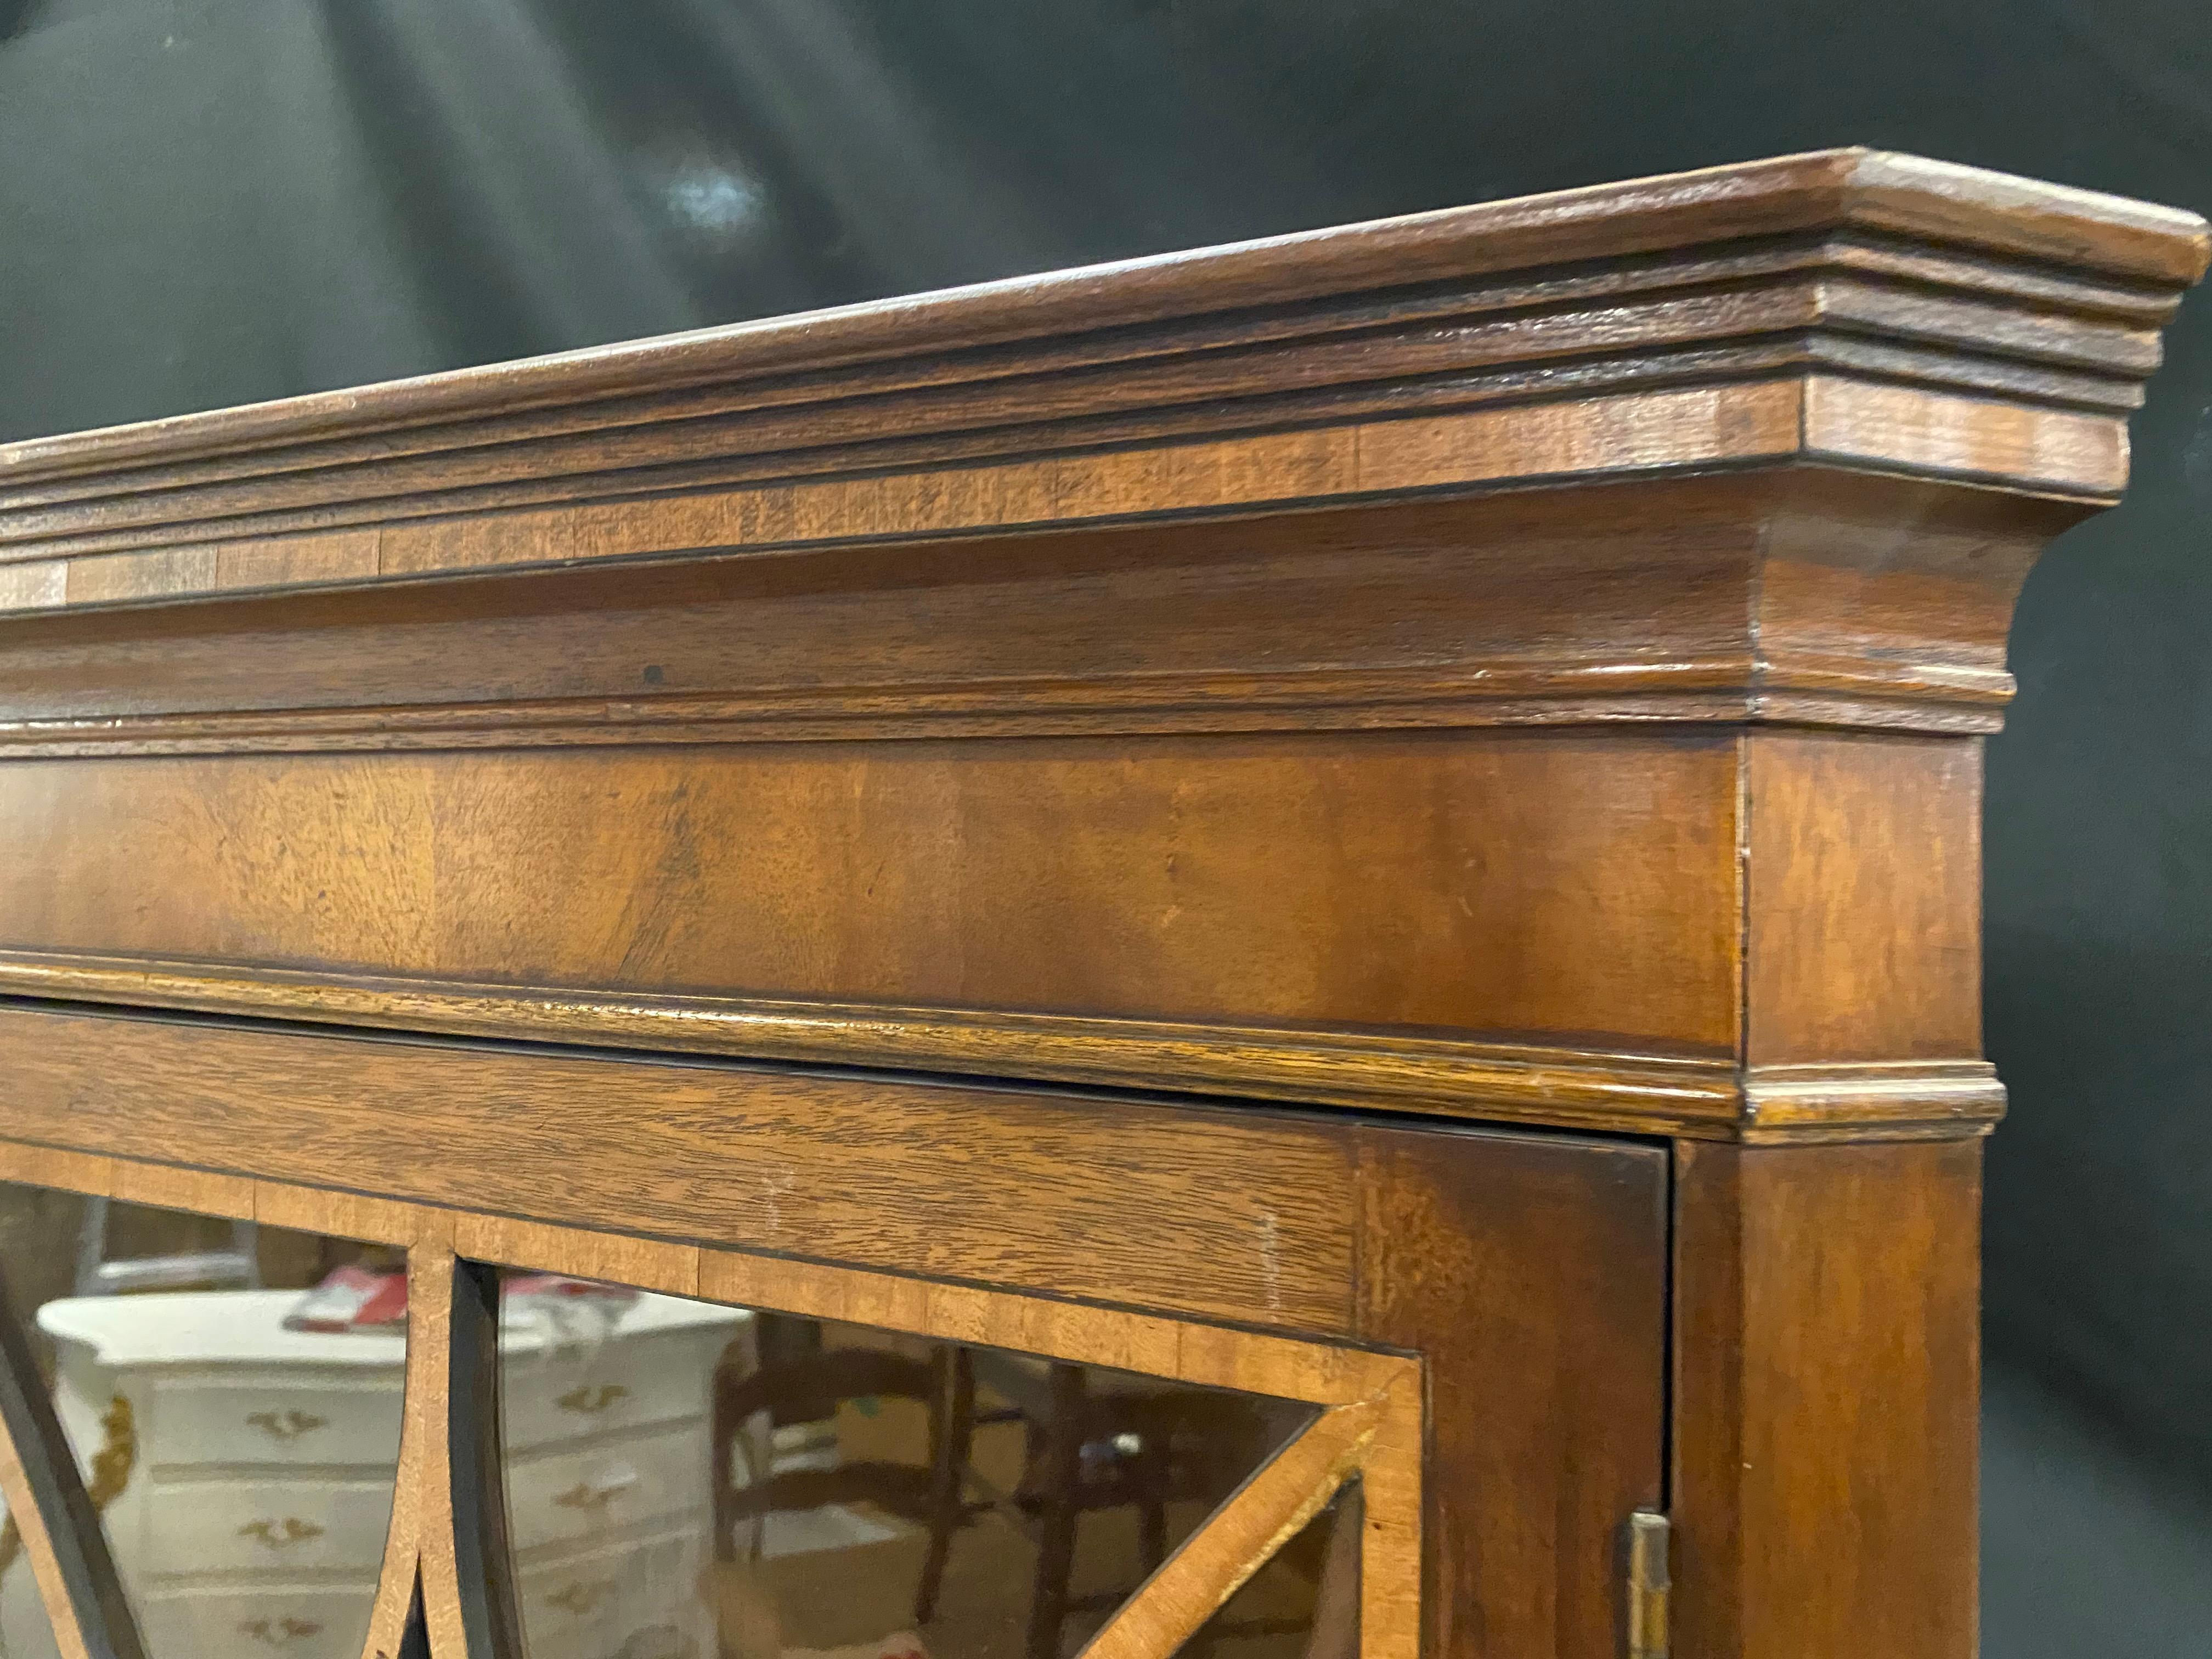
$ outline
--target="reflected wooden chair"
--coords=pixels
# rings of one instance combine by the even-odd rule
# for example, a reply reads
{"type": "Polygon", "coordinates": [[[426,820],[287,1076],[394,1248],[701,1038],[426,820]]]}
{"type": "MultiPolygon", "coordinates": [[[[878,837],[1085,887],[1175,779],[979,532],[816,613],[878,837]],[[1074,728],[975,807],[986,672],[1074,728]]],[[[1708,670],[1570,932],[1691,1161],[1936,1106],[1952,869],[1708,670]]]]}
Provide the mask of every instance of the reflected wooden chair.
{"type": "Polygon", "coordinates": [[[984,1351],[972,1359],[975,1379],[1009,1403],[1024,1423],[1028,1443],[1024,1472],[1012,1503],[1033,1522],[1038,1553],[1025,1651],[1026,1659],[1057,1659],[1066,1620],[1076,1612],[1116,1607],[1167,1557],[1170,1504],[1223,1499],[1264,1455],[1267,1436],[1261,1410],[1249,1398],[1131,1374],[984,1351]],[[1132,1582],[1079,1598],[1071,1593],[1080,1521],[1086,1513],[1122,1507],[1137,1511],[1138,1549],[1132,1582]]]}
{"type": "Polygon", "coordinates": [[[965,1503],[963,1479],[973,1432],[974,1385],[967,1350],[945,1344],[926,1358],[866,1347],[819,1349],[745,1370],[736,1357],[717,1369],[712,1395],[711,1443],[714,1458],[714,1552],[718,1563],[738,1562],[738,1534],[750,1526],[752,1557],[758,1559],[768,1514],[842,1505],[866,1505],[922,1528],[929,1539],[915,1597],[916,1620],[926,1624],[933,1612],[954,1534],[975,1506],[965,1503]],[[746,1426],[764,1415],[776,1425],[827,1420],[846,1402],[872,1399],[910,1400],[923,1406],[928,1425],[928,1461],[922,1464],[871,1459],[837,1462],[826,1467],[775,1468],[766,1454],[756,1456],[744,1443],[746,1426]],[[740,1486],[732,1476],[741,1462],[753,1477],[740,1486]]]}
{"type": "MultiPolygon", "coordinates": [[[[1270,1439],[1263,1408],[1248,1398],[1136,1375],[945,1345],[925,1358],[871,1348],[801,1350],[746,1372],[735,1357],[717,1371],[713,1395],[715,1560],[728,1566],[739,1564],[738,1534],[750,1526],[753,1557],[757,1558],[767,1514],[851,1504],[871,1506],[925,1529],[928,1540],[914,1601],[917,1625],[933,1620],[955,1535],[975,1515],[994,1510],[1022,1528],[1037,1547],[1025,1644],[1025,1659],[1055,1659],[1071,1614],[1117,1606],[1167,1557],[1171,1504],[1222,1500],[1264,1455],[1270,1439]],[[826,1420],[844,1403],[872,1398],[918,1401],[927,1411],[928,1455],[926,1464],[862,1459],[818,1468],[760,1468],[765,1458],[744,1453],[754,1477],[741,1486],[731,1478],[748,1425],[764,1416],[781,1425],[826,1420]],[[1079,1598],[1071,1592],[1083,1516],[1125,1506],[1136,1511],[1138,1542],[1130,1582],[1079,1598]],[[1021,1480],[1012,1493],[990,1492],[972,1467],[975,1431],[981,1424],[1018,1420],[1026,1438],[1021,1480]],[[994,1399],[992,1409],[978,1411],[978,1380],[994,1399]]],[[[1219,1637],[1303,1633],[1306,1625],[1246,1620],[1218,1625],[1219,1637]]]]}

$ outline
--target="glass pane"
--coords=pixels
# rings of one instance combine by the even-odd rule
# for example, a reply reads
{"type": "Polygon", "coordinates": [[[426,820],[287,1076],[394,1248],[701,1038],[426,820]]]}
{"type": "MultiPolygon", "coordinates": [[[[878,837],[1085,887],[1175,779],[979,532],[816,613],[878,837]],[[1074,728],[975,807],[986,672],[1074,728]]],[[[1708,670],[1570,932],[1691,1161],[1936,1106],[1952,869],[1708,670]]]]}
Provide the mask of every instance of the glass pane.
{"type": "Polygon", "coordinates": [[[1357,1486],[1350,1486],[1275,1554],[1182,1650],[1188,1659],[1356,1659],[1358,1644],[1359,1498],[1357,1486]]]}
{"type": "MultiPolygon", "coordinates": [[[[863,1659],[1050,1659],[1073,1653],[1169,1551],[1313,1415],[1305,1405],[734,1307],[513,1274],[504,1300],[502,1387],[509,1517],[522,1619],[532,1659],[774,1659],[785,1654],[863,1659]]],[[[1278,1586],[1266,1606],[1276,1626],[1253,1655],[1302,1652],[1315,1595],[1278,1586]]]]}
{"type": "MultiPolygon", "coordinates": [[[[46,1655],[59,1650],[21,1539],[11,1519],[0,1519],[0,1656],[11,1659],[19,1655],[46,1655]]],[[[0,1515],[4,1515],[4,1504],[0,1503],[0,1515]]]]}
{"type": "MultiPolygon", "coordinates": [[[[296,1659],[356,1658],[364,1643],[389,1520],[400,1431],[404,1361],[404,1284],[398,1252],[371,1245],[0,1182],[0,1258],[12,1310],[26,1327],[152,1659],[277,1652],[296,1659]]],[[[0,1639],[9,1659],[56,1652],[23,1560],[0,1573],[0,1639]]]]}

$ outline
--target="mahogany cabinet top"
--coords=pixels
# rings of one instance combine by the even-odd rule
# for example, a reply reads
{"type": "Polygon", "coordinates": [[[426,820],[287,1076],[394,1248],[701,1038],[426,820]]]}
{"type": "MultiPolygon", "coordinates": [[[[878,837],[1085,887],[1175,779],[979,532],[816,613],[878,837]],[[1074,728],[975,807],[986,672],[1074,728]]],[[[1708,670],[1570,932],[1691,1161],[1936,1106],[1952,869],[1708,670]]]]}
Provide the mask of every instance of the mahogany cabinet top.
{"type": "Polygon", "coordinates": [[[0,609],[21,611],[580,560],[1216,512],[1541,481],[1589,481],[1805,459],[2106,501],[2125,480],[2124,416],[2158,359],[2158,330],[2208,257],[2204,224],[2190,214],[1906,156],[1846,149],[1453,210],[0,447],[0,609]],[[708,501],[681,516],[643,505],[676,491],[708,501]]]}
{"type": "Polygon", "coordinates": [[[0,994],[467,1035],[997,1076],[1759,1141],[1977,1133],[2002,1106],[1979,1030],[1980,749],[2012,690],[2003,656],[2014,594],[2041,545],[2124,486],[2127,419],[2207,243],[2195,216],[1919,160],[1850,149],[1498,204],[0,448],[0,994]]]}

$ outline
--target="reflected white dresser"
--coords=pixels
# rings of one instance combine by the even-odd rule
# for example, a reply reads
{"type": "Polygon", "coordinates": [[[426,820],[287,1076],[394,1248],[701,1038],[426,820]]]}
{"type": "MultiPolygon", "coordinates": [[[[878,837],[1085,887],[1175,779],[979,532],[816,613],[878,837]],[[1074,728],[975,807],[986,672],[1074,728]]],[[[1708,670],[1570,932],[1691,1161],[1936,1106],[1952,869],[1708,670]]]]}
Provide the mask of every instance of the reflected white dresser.
{"type": "MultiPolygon", "coordinates": [[[[151,1654],[279,1653],[289,1659],[356,1659],[385,1545],[401,1427],[404,1342],[398,1332],[301,1333],[283,1327],[300,1291],[249,1291],[62,1299],[40,1308],[38,1324],[58,1345],[57,1407],[96,1500],[151,1654]]],[[[647,1294],[602,1332],[586,1310],[557,1331],[542,1321],[513,1324],[501,1335],[511,1522],[531,1631],[562,1632],[557,1642],[533,1640],[533,1659],[681,1659],[708,1651],[692,1611],[709,1509],[708,1390],[718,1360],[732,1340],[750,1342],[748,1313],[647,1294]]],[[[56,1653],[27,1563],[17,1559],[0,1579],[0,1638],[10,1659],[56,1653]]]]}

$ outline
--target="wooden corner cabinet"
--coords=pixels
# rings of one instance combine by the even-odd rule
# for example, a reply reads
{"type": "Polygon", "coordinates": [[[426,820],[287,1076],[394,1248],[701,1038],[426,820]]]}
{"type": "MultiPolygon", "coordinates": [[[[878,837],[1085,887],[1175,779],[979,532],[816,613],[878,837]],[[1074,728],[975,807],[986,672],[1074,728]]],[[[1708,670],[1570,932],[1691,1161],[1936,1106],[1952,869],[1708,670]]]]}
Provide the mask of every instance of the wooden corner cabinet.
{"type": "Polygon", "coordinates": [[[2122,491],[2129,417],[2207,241],[2191,215],[1903,156],[1844,149],[1415,216],[0,447],[0,1635],[72,1659],[1969,1659],[1975,1650],[1979,1146],[2004,1099],[1979,1044],[1981,740],[2000,723],[2011,603],[2042,544],[2122,491]]]}

